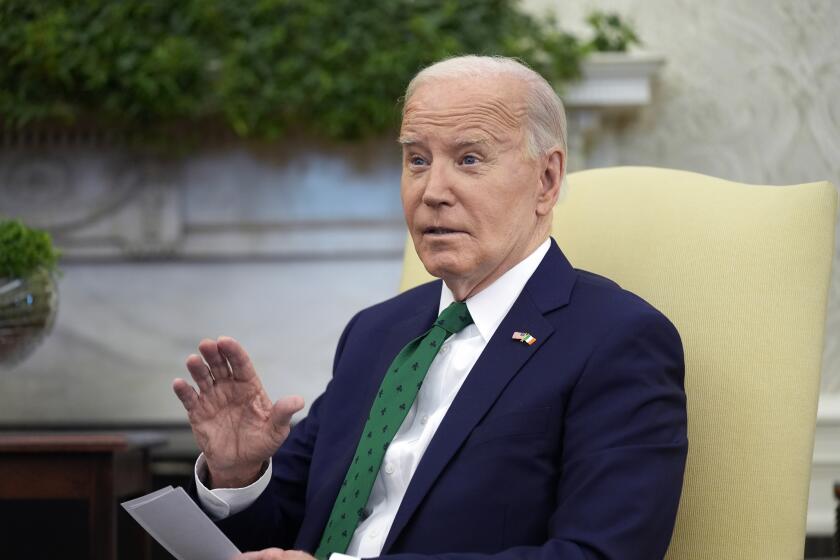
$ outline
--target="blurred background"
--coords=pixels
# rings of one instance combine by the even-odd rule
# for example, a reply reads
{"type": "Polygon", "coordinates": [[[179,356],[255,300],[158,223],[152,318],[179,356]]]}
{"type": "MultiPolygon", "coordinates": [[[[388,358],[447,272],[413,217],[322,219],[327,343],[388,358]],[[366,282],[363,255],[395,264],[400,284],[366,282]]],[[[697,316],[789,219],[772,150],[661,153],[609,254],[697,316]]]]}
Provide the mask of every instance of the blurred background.
{"type": "MultiPolygon", "coordinates": [[[[742,182],[780,185],[826,180],[840,186],[840,3],[833,0],[782,0],[438,1],[140,1],[37,2],[1,0],[0,17],[0,215],[49,232],[60,253],[55,322],[40,344],[0,362],[0,425],[7,430],[152,430],[163,437],[150,451],[155,486],[189,477],[196,452],[183,411],[170,389],[172,378],[185,375],[184,361],[202,337],[234,336],[248,349],[271,395],[300,394],[310,403],[329,380],[333,350],[343,327],[357,310],[396,294],[405,239],[399,196],[400,158],[395,140],[402,90],[416,70],[445,56],[470,52],[520,55],[555,83],[569,111],[571,170],[617,165],[647,165],[685,169],[742,182]]],[[[835,254],[808,524],[812,549],[835,531],[831,484],[840,471],[840,258],[835,254]]]]}

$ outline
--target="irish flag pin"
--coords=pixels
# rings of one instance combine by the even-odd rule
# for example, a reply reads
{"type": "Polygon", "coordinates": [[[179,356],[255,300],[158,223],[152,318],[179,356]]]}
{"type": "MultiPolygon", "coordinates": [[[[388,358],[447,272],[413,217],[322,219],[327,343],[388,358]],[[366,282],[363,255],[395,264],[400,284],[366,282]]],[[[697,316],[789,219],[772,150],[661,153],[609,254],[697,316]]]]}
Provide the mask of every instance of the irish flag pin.
{"type": "Polygon", "coordinates": [[[530,334],[526,332],[517,332],[513,332],[512,339],[520,341],[529,345],[533,345],[537,340],[530,334]]]}

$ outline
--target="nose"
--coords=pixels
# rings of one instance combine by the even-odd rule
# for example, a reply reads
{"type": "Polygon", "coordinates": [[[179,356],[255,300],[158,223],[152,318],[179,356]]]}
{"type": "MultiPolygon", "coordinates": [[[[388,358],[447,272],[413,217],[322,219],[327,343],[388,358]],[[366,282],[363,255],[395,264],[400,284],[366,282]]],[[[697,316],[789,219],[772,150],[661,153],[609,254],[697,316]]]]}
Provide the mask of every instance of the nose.
{"type": "Polygon", "coordinates": [[[426,175],[427,181],[423,193],[422,201],[426,205],[431,207],[446,206],[452,206],[455,202],[453,190],[453,184],[449,169],[443,163],[433,163],[426,175]]]}

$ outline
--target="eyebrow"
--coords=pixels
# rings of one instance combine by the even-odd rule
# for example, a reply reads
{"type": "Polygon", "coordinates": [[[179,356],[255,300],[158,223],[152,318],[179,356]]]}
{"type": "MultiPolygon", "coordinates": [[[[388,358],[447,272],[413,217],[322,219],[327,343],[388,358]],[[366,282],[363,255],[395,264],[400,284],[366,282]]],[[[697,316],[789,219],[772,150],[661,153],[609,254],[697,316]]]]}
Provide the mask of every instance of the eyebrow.
{"type": "MultiPolygon", "coordinates": [[[[489,139],[484,136],[477,136],[473,137],[464,137],[458,138],[454,141],[453,146],[458,148],[467,146],[478,145],[485,145],[489,143],[489,139]]],[[[421,143],[417,138],[410,136],[400,136],[397,140],[398,143],[404,146],[409,146],[421,143]]]]}
{"type": "Polygon", "coordinates": [[[474,136],[472,137],[466,137],[456,138],[454,145],[457,147],[461,147],[475,145],[485,145],[490,143],[489,139],[485,136],[474,136]]]}

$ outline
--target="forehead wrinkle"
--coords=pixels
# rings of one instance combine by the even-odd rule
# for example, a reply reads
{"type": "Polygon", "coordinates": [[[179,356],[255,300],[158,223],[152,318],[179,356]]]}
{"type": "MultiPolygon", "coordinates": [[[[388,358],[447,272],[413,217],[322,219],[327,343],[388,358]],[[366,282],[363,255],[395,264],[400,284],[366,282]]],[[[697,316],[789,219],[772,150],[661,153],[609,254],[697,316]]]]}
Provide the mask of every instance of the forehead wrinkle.
{"type": "Polygon", "coordinates": [[[495,123],[505,128],[514,129],[520,127],[527,113],[524,103],[518,103],[513,106],[498,99],[486,99],[473,103],[461,103],[441,109],[429,108],[410,103],[405,112],[403,121],[413,121],[419,124],[434,124],[438,121],[445,120],[457,120],[474,117],[495,123]]]}
{"type": "Polygon", "coordinates": [[[447,144],[455,146],[462,146],[470,144],[477,145],[488,145],[492,143],[503,143],[519,137],[519,134],[514,134],[512,139],[510,132],[519,133],[519,128],[508,129],[504,127],[500,127],[497,122],[489,119],[477,118],[473,114],[466,120],[462,120],[453,127],[435,120],[416,122],[416,121],[404,123],[402,133],[399,138],[400,143],[406,146],[421,143],[427,140],[429,134],[435,135],[438,128],[442,131],[441,135],[447,144]]]}
{"type": "Polygon", "coordinates": [[[448,137],[455,137],[454,143],[487,143],[491,140],[502,142],[509,138],[511,131],[517,138],[522,129],[517,126],[509,127],[489,115],[472,113],[459,118],[440,119],[436,118],[408,118],[404,120],[399,140],[401,144],[407,145],[421,142],[430,133],[440,130],[448,137]]]}

